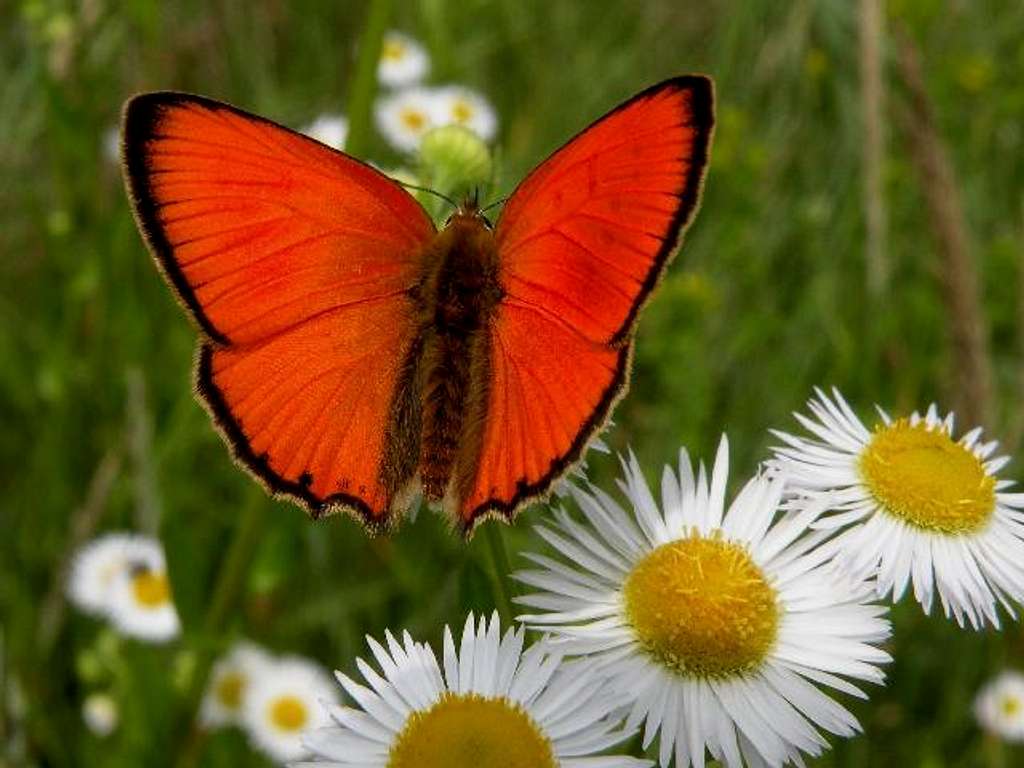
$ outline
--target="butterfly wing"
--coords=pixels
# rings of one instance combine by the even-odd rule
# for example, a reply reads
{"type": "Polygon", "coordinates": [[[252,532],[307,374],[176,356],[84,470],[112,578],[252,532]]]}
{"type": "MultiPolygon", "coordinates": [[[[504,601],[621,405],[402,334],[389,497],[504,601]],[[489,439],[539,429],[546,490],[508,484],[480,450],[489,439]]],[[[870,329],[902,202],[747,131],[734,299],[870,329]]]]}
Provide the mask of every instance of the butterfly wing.
{"type": "Polygon", "coordinates": [[[204,333],[196,371],[197,389],[238,460],[275,492],[295,499],[317,516],[335,506],[358,510],[367,523],[378,526],[387,521],[392,492],[380,478],[401,369],[414,335],[413,312],[407,293],[419,277],[419,256],[436,232],[424,209],[394,182],[363,163],[281,126],[216,101],[184,94],[152,93],[135,97],[126,106],[123,129],[126,178],[138,223],[165,276],[204,333]]]}
{"type": "Polygon", "coordinates": [[[510,516],[524,501],[542,494],[580,457],[589,439],[603,424],[626,384],[632,348],[632,332],[640,309],[659,280],[698,204],[713,124],[713,88],[709,78],[688,75],[653,86],[604,116],[553,154],[524,180],[507,202],[496,228],[503,297],[492,326],[491,372],[486,423],[475,474],[461,495],[460,522],[467,529],[488,512],[510,516]]]}

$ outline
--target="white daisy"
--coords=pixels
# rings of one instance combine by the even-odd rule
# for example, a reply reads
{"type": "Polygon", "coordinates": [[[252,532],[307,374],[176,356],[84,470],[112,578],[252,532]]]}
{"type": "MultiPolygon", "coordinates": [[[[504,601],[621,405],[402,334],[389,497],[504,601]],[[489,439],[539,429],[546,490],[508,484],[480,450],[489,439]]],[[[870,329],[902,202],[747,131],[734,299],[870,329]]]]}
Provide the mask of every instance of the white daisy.
{"type": "Polygon", "coordinates": [[[439,126],[454,124],[467,128],[486,141],[493,141],[497,132],[498,122],[495,110],[484,96],[464,86],[452,85],[434,89],[432,104],[434,111],[434,122],[439,126]]]}
{"type": "Polygon", "coordinates": [[[223,657],[216,662],[211,671],[208,684],[199,713],[200,720],[205,727],[213,728],[228,725],[240,725],[247,693],[252,684],[273,662],[272,656],[259,647],[249,642],[242,642],[237,644],[223,657]]]}
{"type": "Polygon", "coordinates": [[[891,658],[876,646],[890,635],[885,608],[867,603],[871,591],[865,584],[853,584],[825,564],[815,550],[822,535],[807,535],[807,524],[821,511],[813,509],[776,518],[783,484],[760,475],[752,479],[724,511],[729,449],[723,436],[709,482],[702,464],[695,478],[686,450],[681,451],[678,477],[666,466],[662,478],[660,511],[633,456],[623,463],[625,481],[619,483],[634,510],[628,513],[611,496],[594,487],[572,492],[588,526],[559,509],[554,527],[538,527],[539,534],[563,556],[526,555],[541,568],[517,573],[517,579],[539,590],[518,601],[541,612],[520,618],[536,628],[551,631],[566,653],[588,658],[634,701],[626,727],[646,721],[642,743],[647,748],[660,730],[659,759],[662,766],[704,766],[707,752],[727,766],[802,764],[801,752],[817,756],[828,744],[818,729],[848,737],[860,729],[855,717],[821,690],[824,686],[861,697],[865,695],[845,678],[880,683],[885,678],[878,666],[891,658]]]}
{"type": "Polygon", "coordinates": [[[379,131],[391,145],[402,152],[412,152],[416,150],[424,135],[436,125],[436,117],[437,111],[435,94],[429,89],[418,87],[411,87],[380,98],[375,105],[375,118],[379,131]]]}
{"type": "Polygon", "coordinates": [[[349,127],[348,119],[339,114],[322,114],[301,129],[301,132],[322,143],[338,150],[343,150],[347,138],[349,127]]]}
{"type": "Polygon", "coordinates": [[[979,692],[974,703],[975,715],[980,725],[986,730],[1008,741],[1024,742],[1024,675],[1014,671],[1005,671],[987,684],[979,692]]]}
{"type": "Polygon", "coordinates": [[[426,75],[429,68],[429,57],[424,47],[408,35],[395,31],[390,31],[385,34],[382,44],[381,56],[378,66],[378,78],[382,84],[394,88],[407,86],[421,81],[426,75]]]}
{"type": "Polygon", "coordinates": [[[94,615],[106,615],[110,612],[113,589],[116,581],[132,563],[147,563],[158,557],[162,563],[162,549],[160,543],[153,539],[124,532],[112,532],[98,537],[84,545],[75,555],[67,583],[67,592],[69,600],[82,611],[94,615]]]}
{"type": "Polygon", "coordinates": [[[91,693],[84,699],[82,706],[82,717],[89,731],[101,738],[108,736],[115,731],[119,723],[119,712],[116,701],[108,693],[91,693]]]}
{"type": "Polygon", "coordinates": [[[164,642],[177,637],[180,632],[180,621],[174,604],[163,550],[158,542],[150,541],[148,548],[133,551],[126,559],[125,567],[115,576],[111,587],[109,611],[109,618],[116,629],[124,635],[151,642],[164,642]]]}
{"type": "Polygon", "coordinates": [[[359,708],[337,707],[331,713],[336,724],[312,734],[306,741],[320,763],[346,768],[641,768],[652,763],[623,756],[590,756],[602,752],[631,734],[618,728],[622,719],[613,715],[623,702],[610,694],[604,681],[583,665],[568,667],[542,643],[523,651],[525,629],[507,630],[502,637],[496,613],[489,622],[481,618],[477,627],[471,614],[467,619],[458,650],[447,626],[444,635],[443,670],[432,650],[404,633],[401,645],[388,631],[386,648],[371,638],[367,639],[381,672],[360,659],[356,663],[369,688],[338,673],[339,680],[359,708]]]}
{"type": "Polygon", "coordinates": [[[293,761],[307,757],[308,751],[303,745],[303,738],[312,731],[329,724],[325,705],[337,703],[336,687],[328,673],[317,664],[298,657],[285,657],[265,667],[249,681],[244,701],[242,721],[254,746],[279,762],[293,761]]]}
{"type": "Polygon", "coordinates": [[[989,622],[998,627],[997,600],[1013,615],[1010,602],[1024,599],[1024,494],[1004,491],[1012,483],[995,475],[1008,462],[1008,457],[993,457],[997,442],[982,442],[980,427],[953,441],[953,414],[940,418],[934,405],[925,414],[893,420],[879,409],[880,419],[870,432],[835,389],[831,399],[819,390],[808,405],[812,417],[796,414],[797,420],[813,437],[774,433],[787,445],[777,449],[774,464],[789,476],[789,489],[800,498],[828,505],[830,511],[814,527],[839,533],[826,547],[855,578],[877,577],[877,594],[899,600],[910,583],[918,601],[928,613],[936,592],[947,617],[952,614],[962,627],[965,618],[976,628],[989,622]]]}

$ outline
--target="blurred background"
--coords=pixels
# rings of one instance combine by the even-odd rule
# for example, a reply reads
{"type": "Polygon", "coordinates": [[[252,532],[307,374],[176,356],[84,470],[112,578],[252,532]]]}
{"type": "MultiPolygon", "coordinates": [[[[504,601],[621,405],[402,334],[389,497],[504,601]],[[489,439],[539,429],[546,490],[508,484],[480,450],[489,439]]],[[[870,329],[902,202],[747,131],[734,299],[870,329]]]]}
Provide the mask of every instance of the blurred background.
{"type": "MultiPolygon", "coordinates": [[[[182,89],[225,100],[295,128],[349,108],[369,4],[270,0],[208,2],[3,0],[0,14],[0,766],[259,765],[260,759],[237,728],[197,734],[192,720],[211,659],[240,638],[350,672],[368,634],[403,627],[437,646],[445,621],[461,625],[466,610],[492,610],[493,567],[482,535],[466,546],[437,514],[423,513],[391,538],[371,540],[347,517],[311,523],[297,507],[271,500],[235,466],[190,389],[195,332],[156,271],[136,231],[110,144],[124,99],[141,90],[182,89]],[[158,535],[166,550],[182,636],[157,646],[134,641],[66,605],[64,585],[71,556],[82,543],[109,529],[158,535]],[[83,702],[97,691],[109,696],[120,716],[106,737],[83,720],[83,702]]],[[[385,24],[420,41],[430,57],[426,83],[461,83],[484,95],[497,114],[495,198],[508,193],[529,169],[592,119],[653,82],[679,73],[705,72],[717,81],[718,121],[703,206],[676,261],[640,322],[632,387],[605,439],[616,451],[633,446],[654,481],[682,444],[707,457],[723,430],[731,437],[736,486],[767,456],[771,427],[788,428],[815,385],[837,385],[865,418],[875,402],[899,415],[935,402],[956,412],[962,429],[979,422],[1016,457],[1024,426],[1024,3],[994,0],[798,0],[788,3],[425,0],[376,4],[391,13],[385,24]]],[[[867,702],[849,701],[866,734],[841,742],[815,766],[1024,766],[1024,751],[983,735],[970,712],[974,693],[995,672],[1024,663],[1024,631],[1012,621],[1001,631],[970,632],[907,603],[895,608],[890,682],[867,702]]],[[[376,130],[360,139],[360,154],[390,168],[405,162],[376,130]]],[[[536,507],[505,534],[511,553],[541,546],[530,525],[545,514],[536,507]]],[[[609,489],[618,469],[613,456],[591,461],[592,478],[609,489]]]]}

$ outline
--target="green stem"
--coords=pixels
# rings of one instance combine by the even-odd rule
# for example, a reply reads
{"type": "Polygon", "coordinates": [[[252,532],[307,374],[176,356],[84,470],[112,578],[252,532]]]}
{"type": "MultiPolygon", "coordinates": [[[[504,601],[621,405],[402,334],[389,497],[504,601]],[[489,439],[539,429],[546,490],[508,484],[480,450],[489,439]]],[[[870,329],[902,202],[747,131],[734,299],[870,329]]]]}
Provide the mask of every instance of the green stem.
{"type": "Polygon", "coordinates": [[[352,83],[348,104],[349,130],[344,150],[353,156],[364,157],[368,151],[370,143],[372,106],[377,84],[377,69],[382,47],[383,37],[388,25],[391,12],[391,0],[371,0],[363,32],[358,44],[358,56],[355,75],[352,83]]]}
{"type": "Polygon", "coordinates": [[[503,525],[497,521],[488,521],[484,526],[484,530],[491,556],[493,568],[493,584],[495,596],[495,602],[503,623],[508,627],[513,623],[515,614],[511,598],[511,591],[509,581],[511,569],[502,529],[503,525]]]}
{"type": "Polygon", "coordinates": [[[983,763],[986,768],[1005,768],[1006,764],[1006,752],[1003,744],[1001,740],[991,734],[985,734],[982,745],[983,763]]]}
{"type": "Polygon", "coordinates": [[[219,571],[212,599],[205,618],[204,627],[207,633],[214,634],[221,630],[240,592],[251,561],[257,547],[262,529],[262,521],[266,500],[264,494],[254,490],[240,515],[230,548],[219,571]]]}
{"type": "Polygon", "coordinates": [[[220,635],[242,592],[248,569],[259,543],[266,500],[262,492],[254,488],[239,516],[229,549],[220,566],[212,597],[202,628],[202,641],[197,651],[197,662],[185,699],[183,718],[178,730],[183,736],[181,749],[176,764],[178,768],[192,768],[199,765],[205,739],[204,732],[198,727],[196,717],[216,653],[216,644],[208,641],[220,635]]]}

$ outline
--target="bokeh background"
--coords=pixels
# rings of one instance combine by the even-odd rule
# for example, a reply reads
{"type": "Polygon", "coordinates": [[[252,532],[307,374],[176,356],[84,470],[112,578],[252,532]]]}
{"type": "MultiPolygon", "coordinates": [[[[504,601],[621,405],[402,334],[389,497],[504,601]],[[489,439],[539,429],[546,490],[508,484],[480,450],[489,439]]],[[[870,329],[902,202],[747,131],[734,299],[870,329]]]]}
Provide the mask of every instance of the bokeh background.
{"type": "MultiPolygon", "coordinates": [[[[171,88],[208,94],[297,127],[323,112],[345,112],[367,5],[299,0],[224,0],[220,2],[4,0],[0,13],[0,765],[67,766],[259,765],[240,732],[227,730],[195,742],[191,708],[210,657],[241,636],[351,672],[365,634],[403,627],[437,644],[444,621],[461,625],[466,610],[491,610],[494,571],[483,536],[464,545],[436,514],[423,514],[392,538],[369,540],[358,525],[343,517],[312,523],[295,506],[271,500],[235,466],[189,389],[195,333],[154,268],[133,225],[117,166],[103,151],[124,99],[138,91],[171,88]],[[165,543],[184,636],[156,647],[124,640],[64,605],[62,582],[70,552],[97,532],[117,528],[157,533],[165,543]],[[105,741],[84,728],[80,702],[97,686],[117,693],[122,725],[105,741]]],[[[958,411],[961,427],[977,421],[1017,455],[1024,426],[1024,7],[1008,0],[797,0],[787,3],[426,0],[392,4],[390,24],[425,42],[433,60],[429,81],[466,83],[487,95],[500,114],[495,198],[581,126],[648,84],[679,73],[706,72],[717,80],[718,124],[703,205],[682,252],[640,322],[632,389],[606,438],[616,451],[632,445],[654,479],[682,444],[707,457],[723,430],[731,435],[735,484],[767,456],[771,427],[787,428],[815,385],[838,385],[865,417],[876,402],[899,414],[935,402],[958,411]]],[[[1019,624],[975,633],[906,604],[896,608],[889,684],[853,706],[867,732],[814,763],[825,766],[1024,766],[1024,753],[983,736],[969,710],[977,687],[1003,667],[1024,664],[1024,635],[1019,624]]],[[[529,526],[546,513],[537,507],[505,534],[512,553],[541,546],[529,526]]],[[[592,477],[608,488],[618,470],[613,457],[596,457],[592,477]]],[[[401,160],[375,135],[366,156],[387,165],[401,160]]]]}

